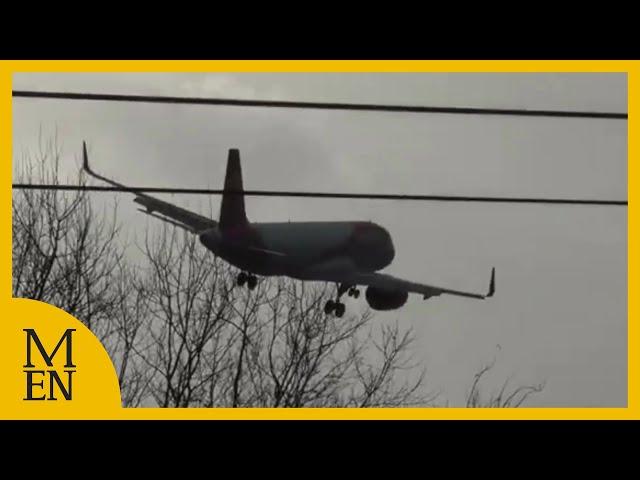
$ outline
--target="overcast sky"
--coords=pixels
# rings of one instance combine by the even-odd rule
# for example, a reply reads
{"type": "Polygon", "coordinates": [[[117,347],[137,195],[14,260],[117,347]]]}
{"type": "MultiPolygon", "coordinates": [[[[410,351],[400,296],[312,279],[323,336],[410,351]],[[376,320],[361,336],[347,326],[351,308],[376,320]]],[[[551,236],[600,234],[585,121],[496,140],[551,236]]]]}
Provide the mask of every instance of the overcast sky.
{"type": "MultiPolygon", "coordinates": [[[[577,197],[627,200],[627,121],[612,120],[304,110],[17,99],[13,103],[14,163],[24,151],[36,147],[40,128],[46,137],[56,130],[64,148],[63,170],[71,176],[77,171],[82,139],[87,141],[94,169],[131,185],[222,188],[228,148],[240,148],[246,189],[264,189],[470,195],[577,197]]],[[[414,295],[402,310],[376,314],[376,321],[412,326],[418,335],[417,354],[427,367],[429,386],[442,392],[452,405],[460,405],[477,369],[497,357],[497,365],[490,379],[496,386],[511,376],[513,385],[547,382],[544,392],[531,399],[530,406],[627,406],[627,211],[626,207],[474,204],[247,197],[247,214],[252,221],[313,220],[372,220],[390,229],[396,248],[396,259],[385,271],[412,280],[458,289],[486,291],[491,267],[496,266],[496,296],[486,302],[443,295],[426,301],[414,295]]],[[[15,74],[13,89],[205,96],[237,98],[545,109],[567,109],[627,112],[627,74],[207,74],[15,74]]],[[[119,197],[119,216],[132,237],[157,221],[138,214],[129,194],[95,193],[103,201],[119,197]]],[[[165,195],[168,200],[207,214],[218,212],[219,198],[165,195]]],[[[363,308],[365,301],[346,300],[348,310],[363,308]]]]}

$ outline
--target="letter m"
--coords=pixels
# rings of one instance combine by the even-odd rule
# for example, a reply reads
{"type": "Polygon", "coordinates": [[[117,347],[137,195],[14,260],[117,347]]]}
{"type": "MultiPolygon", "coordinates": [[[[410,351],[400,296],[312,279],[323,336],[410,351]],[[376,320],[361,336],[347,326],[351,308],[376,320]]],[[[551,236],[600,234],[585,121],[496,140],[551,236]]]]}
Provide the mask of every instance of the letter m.
{"type": "Polygon", "coordinates": [[[53,359],[63,343],[66,343],[66,361],[65,368],[76,368],[72,361],[72,333],[76,329],[67,329],[62,336],[50,355],[46,351],[34,329],[23,329],[26,334],[26,339],[27,343],[26,348],[26,361],[25,368],[34,368],[34,364],[32,362],[31,353],[32,351],[31,346],[33,342],[39,351],[47,366],[53,367],[53,359]]]}

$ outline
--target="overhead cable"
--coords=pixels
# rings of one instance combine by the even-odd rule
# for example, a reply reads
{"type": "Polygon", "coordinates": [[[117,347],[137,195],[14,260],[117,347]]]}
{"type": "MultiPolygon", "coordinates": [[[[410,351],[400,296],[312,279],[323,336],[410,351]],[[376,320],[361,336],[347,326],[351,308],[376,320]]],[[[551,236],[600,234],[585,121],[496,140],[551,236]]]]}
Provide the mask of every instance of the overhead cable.
{"type": "Polygon", "coordinates": [[[227,191],[220,189],[173,188],[153,187],[127,187],[78,185],[62,184],[39,184],[17,183],[12,185],[12,189],[33,190],[91,191],[145,193],[197,194],[202,195],[220,195],[225,193],[240,194],[247,196],[280,197],[344,198],[361,199],[417,201],[510,203],[566,204],[579,205],[628,206],[628,200],[615,200],[563,198],[526,197],[461,196],[449,195],[438,195],[367,193],[291,191],[246,190],[241,192],[227,191]]]}
{"type": "Polygon", "coordinates": [[[521,109],[509,108],[453,107],[410,105],[367,104],[328,102],[232,99],[195,97],[135,95],[96,93],[86,93],[13,90],[12,97],[51,99],[105,101],[154,103],[208,105],[310,109],[365,111],[390,112],[427,113],[453,114],[546,117],[592,118],[599,119],[628,119],[628,113],[617,112],[521,109]]]}

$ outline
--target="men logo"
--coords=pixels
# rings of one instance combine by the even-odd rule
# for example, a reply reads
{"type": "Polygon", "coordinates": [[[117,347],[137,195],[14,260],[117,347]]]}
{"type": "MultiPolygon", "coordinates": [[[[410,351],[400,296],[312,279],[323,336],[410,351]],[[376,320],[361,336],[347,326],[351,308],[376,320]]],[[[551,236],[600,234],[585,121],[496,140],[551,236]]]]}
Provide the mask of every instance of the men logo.
{"type": "Polygon", "coordinates": [[[76,371],[72,359],[72,334],[76,329],[67,329],[64,333],[51,353],[48,354],[34,329],[22,329],[26,334],[26,362],[23,367],[26,378],[26,397],[22,400],[59,400],[55,395],[56,385],[65,400],[72,400],[72,374],[76,371]],[[53,364],[53,359],[64,342],[67,356],[62,377],[66,374],[66,384],[60,374],[53,364]],[[43,364],[37,360],[35,365],[32,358],[33,352],[32,345],[35,345],[47,369],[37,369],[43,364]]]}

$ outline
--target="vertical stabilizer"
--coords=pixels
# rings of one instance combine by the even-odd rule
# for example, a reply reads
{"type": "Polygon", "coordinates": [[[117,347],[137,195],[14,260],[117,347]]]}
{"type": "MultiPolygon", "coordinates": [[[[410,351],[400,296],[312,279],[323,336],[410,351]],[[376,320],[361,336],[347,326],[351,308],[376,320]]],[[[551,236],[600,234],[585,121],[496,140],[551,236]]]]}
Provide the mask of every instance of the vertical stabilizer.
{"type": "Polygon", "coordinates": [[[245,211],[242,174],[240,159],[240,154],[238,149],[230,149],[228,155],[228,159],[223,193],[220,212],[220,228],[224,229],[239,226],[243,226],[248,224],[248,222],[245,211]]]}

